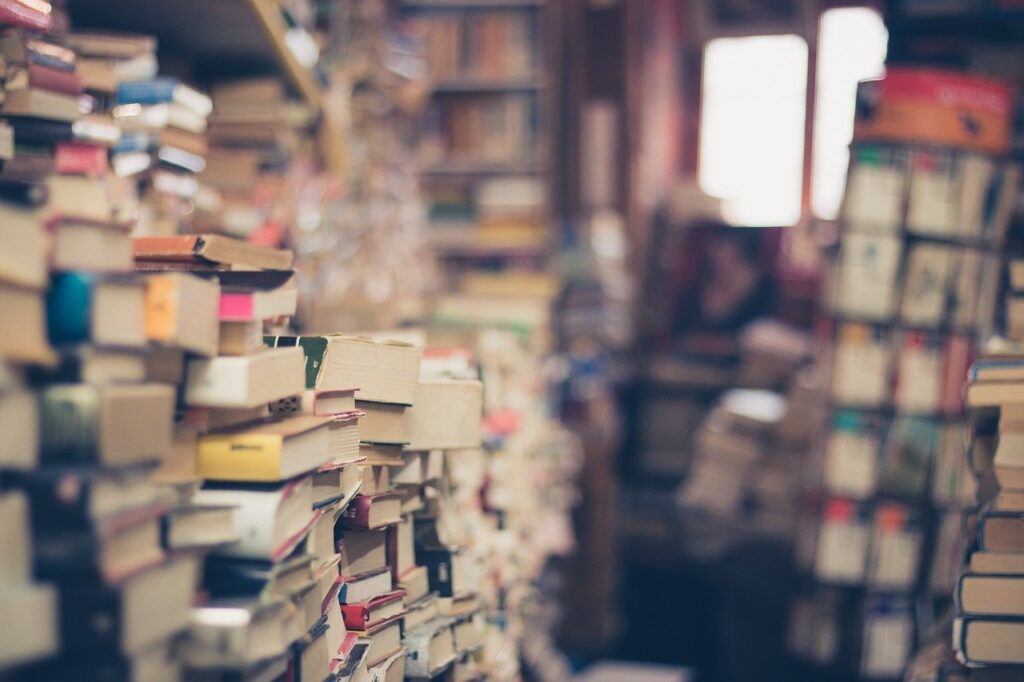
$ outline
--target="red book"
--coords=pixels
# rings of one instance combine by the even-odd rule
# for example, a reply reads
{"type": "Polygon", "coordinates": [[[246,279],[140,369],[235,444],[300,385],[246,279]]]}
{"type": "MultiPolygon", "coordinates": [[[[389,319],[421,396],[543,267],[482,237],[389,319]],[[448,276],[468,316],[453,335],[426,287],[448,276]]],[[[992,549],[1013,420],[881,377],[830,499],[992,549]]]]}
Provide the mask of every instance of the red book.
{"type": "Polygon", "coordinates": [[[75,142],[58,142],[55,146],[55,154],[54,159],[55,171],[59,174],[100,176],[105,175],[108,169],[108,163],[107,150],[103,147],[75,142]]]}
{"type": "Polygon", "coordinates": [[[82,81],[75,73],[64,71],[39,64],[32,63],[27,66],[29,86],[33,87],[74,96],[81,95],[84,90],[82,81]]]}
{"type": "Polygon", "coordinates": [[[405,592],[401,590],[396,590],[362,602],[356,603],[342,604],[341,608],[346,628],[350,628],[354,630],[366,630],[373,628],[404,615],[406,611],[402,602],[405,592]]]}
{"type": "Polygon", "coordinates": [[[0,0],[0,25],[8,25],[34,29],[47,33],[52,27],[53,20],[51,3],[46,0],[0,0]]]}
{"type": "Polygon", "coordinates": [[[339,520],[341,527],[365,530],[371,530],[384,527],[401,521],[401,497],[394,493],[379,493],[374,495],[357,495],[345,510],[339,520]]]}

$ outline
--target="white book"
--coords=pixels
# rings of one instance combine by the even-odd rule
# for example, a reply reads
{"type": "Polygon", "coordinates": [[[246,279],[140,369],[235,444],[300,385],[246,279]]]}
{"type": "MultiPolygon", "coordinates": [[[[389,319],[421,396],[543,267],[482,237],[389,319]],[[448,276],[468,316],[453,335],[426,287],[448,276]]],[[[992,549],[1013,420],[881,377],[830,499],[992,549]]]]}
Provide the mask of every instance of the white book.
{"type": "Polygon", "coordinates": [[[198,491],[193,499],[195,504],[231,506],[237,507],[234,519],[239,542],[217,549],[216,554],[246,558],[276,560],[286,555],[312,526],[315,516],[313,511],[312,478],[308,476],[276,487],[257,487],[205,488],[198,491]]]}
{"type": "Polygon", "coordinates": [[[305,359],[302,349],[297,346],[264,350],[256,355],[235,357],[224,356],[207,359],[193,359],[188,363],[184,401],[190,406],[250,408],[302,393],[305,388],[305,359]]]}
{"type": "Polygon", "coordinates": [[[897,299],[899,270],[902,252],[902,243],[897,237],[851,232],[843,236],[835,293],[835,306],[838,312],[844,315],[874,320],[885,320],[893,314],[897,299]]]}
{"type": "Polygon", "coordinates": [[[858,159],[851,168],[843,208],[843,217],[845,222],[859,230],[893,233],[897,231],[901,223],[903,198],[906,184],[906,171],[901,162],[871,163],[858,159]]]}
{"type": "Polygon", "coordinates": [[[917,244],[908,255],[903,287],[900,314],[902,321],[913,326],[935,327],[941,323],[950,291],[950,282],[952,271],[953,254],[951,249],[943,244],[917,244]]]}
{"type": "Polygon", "coordinates": [[[416,390],[416,400],[406,414],[406,450],[448,450],[480,447],[482,440],[481,430],[483,391],[481,382],[460,380],[431,380],[420,382],[416,390]]]}
{"type": "Polygon", "coordinates": [[[52,585],[34,585],[30,584],[0,589],[0,622],[5,624],[0,642],[0,668],[6,668],[48,656],[56,652],[59,646],[58,607],[57,593],[52,585]],[[16,622],[16,627],[10,626],[16,622]]]}

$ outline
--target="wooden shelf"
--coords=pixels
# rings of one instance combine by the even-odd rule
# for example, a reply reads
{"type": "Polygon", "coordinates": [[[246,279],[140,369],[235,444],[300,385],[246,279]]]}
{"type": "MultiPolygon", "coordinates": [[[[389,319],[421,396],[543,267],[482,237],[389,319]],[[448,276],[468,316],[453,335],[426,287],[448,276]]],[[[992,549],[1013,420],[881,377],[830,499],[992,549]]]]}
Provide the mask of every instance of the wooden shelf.
{"type": "Polygon", "coordinates": [[[158,42],[158,57],[170,63],[185,63],[189,68],[192,76],[203,83],[230,78],[277,73],[286,79],[291,89],[309,105],[319,110],[322,100],[322,93],[313,72],[298,62],[285,42],[287,25],[276,3],[271,0],[69,0],[68,5],[73,27],[84,30],[110,30],[154,35],[158,42]]]}
{"type": "Polygon", "coordinates": [[[431,86],[434,93],[497,93],[531,91],[539,90],[544,87],[543,83],[535,79],[524,79],[490,80],[470,78],[438,80],[431,86]]]}

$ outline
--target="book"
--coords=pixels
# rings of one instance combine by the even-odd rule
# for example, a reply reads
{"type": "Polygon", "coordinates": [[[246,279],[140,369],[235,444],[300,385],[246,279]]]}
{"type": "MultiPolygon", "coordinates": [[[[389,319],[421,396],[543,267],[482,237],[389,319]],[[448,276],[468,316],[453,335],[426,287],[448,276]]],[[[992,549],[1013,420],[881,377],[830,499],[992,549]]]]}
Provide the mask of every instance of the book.
{"type": "Polygon", "coordinates": [[[402,645],[401,640],[401,617],[383,622],[363,632],[371,640],[369,649],[366,656],[368,666],[372,668],[384,662],[400,650],[402,645]]]}
{"type": "Polygon", "coordinates": [[[174,401],[174,389],[164,384],[123,384],[100,386],[72,384],[46,386],[39,392],[40,460],[48,464],[98,464],[113,466],[160,461],[171,450],[174,401]]]}
{"type": "Polygon", "coordinates": [[[358,602],[347,602],[342,605],[342,611],[346,628],[357,630],[364,630],[371,629],[385,622],[401,617],[406,612],[402,601],[405,593],[400,590],[396,590],[391,592],[358,602]]]}
{"type": "Polygon", "coordinates": [[[390,445],[407,445],[407,414],[413,409],[403,405],[355,400],[355,408],[362,412],[359,418],[359,436],[361,441],[372,443],[390,445]]]}
{"type": "MultiPolygon", "coordinates": [[[[8,668],[23,664],[55,654],[60,650],[60,632],[57,591],[54,586],[28,583],[0,591],[0,613],[5,623],[17,622],[18,626],[5,628],[4,638],[0,638],[0,666],[8,668]]],[[[0,19],[4,15],[0,9],[0,19]]]]}
{"type": "Polygon", "coordinates": [[[387,533],[386,529],[371,530],[339,529],[335,532],[339,535],[336,544],[340,557],[339,570],[342,575],[360,575],[385,568],[389,565],[387,553],[387,533]]]}
{"type": "Polygon", "coordinates": [[[0,23],[42,32],[47,32],[53,27],[52,4],[46,0],[0,0],[0,23]]]}
{"type": "Polygon", "coordinates": [[[131,242],[129,224],[112,222],[106,223],[68,218],[64,218],[50,223],[49,231],[52,243],[50,255],[51,269],[58,271],[85,271],[93,273],[116,272],[129,272],[132,267],[131,242]]]}
{"type": "Polygon", "coordinates": [[[959,659],[969,665],[1024,664],[1024,621],[1009,619],[994,619],[963,617],[955,620],[953,630],[953,643],[959,659]]]}
{"type": "Polygon", "coordinates": [[[997,509],[990,509],[982,512],[979,519],[978,543],[981,550],[988,552],[1015,552],[1024,551],[1024,513],[1012,511],[1004,511],[997,509]]]}
{"type": "Polygon", "coordinates": [[[60,594],[61,649],[70,656],[90,657],[114,654],[134,654],[184,629],[189,624],[191,599],[197,575],[197,557],[179,556],[130,577],[116,585],[103,587],[86,583],[69,583],[64,585],[60,594]]]}
{"type": "Polygon", "coordinates": [[[363,494],[357,495],[340,517],[339,522],[340,527],[367,530],[375,529],[399,522],[401,518],[401,501],[397,495],[385,492],[371,494],[363,494]]]}
{"type": "Polygon", "coordinates": [[[184,656],[189,664],[198,667],[221,667],[234,668],[245,667],[281,656],[286,650],[289,643],[285,638],[286,607],[283,601],[263,602],[259,600],[240,599],[216,601],[193,609],[188,634],[183,644],[184,656]]]}
{"type": "Polygon", "coordinates": [[[139,237],[134,240],[134,253],[137,260],[148,260],[189,262],[198,264],[209,263],[217,263],[232,266],[278,270],[288,270],[292,264],[292,255],[290,251],[260,246],[225,236],[208,234],[171,237],[139,237]]]}
{"type": "Polygon", "coordinates": [[[429,593],[410,603],[406,595],[406,613],[403,623],[404,628],[408,631],[414,630],[421,625],[433,620],[439,616],[437,605],[438,594],[434,593],[429,593]]]}
{"type": "Polygon", "coordinates": [[[339,600],[342,604],[363,602],[393,591],[393,585],[390,571],[386,567],[377,570],[357,575],[349,576],[343,575],[338,578],[340,589],[338,595],[339,600]]]}
{"type": "Polygon", "coordinates": [[[207,118],[190,108],[175,102],[166,102],[156,104],[146,105],[132,104],[116,106],[111,112],[122,130],[133,131],[143,130],[147,131],[163,129],[167,127],[178,128],[193,134],[205,134],[208,125],[207,118]]]}
{"type": "Polygon", "coordinates": [[[146,465],[112,469],[95,467],[90,465],[49,467],[20,471],[5,472],[5,484],[19,490],[30,500],[33,509],[32,522],[38,530],[62,530],[85,531],[100,526],[117,527],[153,517],[166,509],[166,500],[160,488],[149,479],[153,465],[146,465]]]}
{"type": "Polygon", "coordinates": [[[167,102],[173,102],[189,108],[202,116],[208,116],[212,113],[213,105],[212,100],[204,94],[186,85],[177,79],[171,78],[157,78],[145,81],[127,81],[119,83],[116,93],[116,104],[127,104],[131,103],[146,104],[155,104],[167,102]]]}
{"type": "Polygon", "coordinates": [[[241,290],[225,287],[221,292],[219,304],[219,319],[223,322],[241,322],[260,321],[282,317],[289,317],[295,314],[297,303],[297,291],[290,282],[271,290],[241,290]]]}
{"type": "MultiPolygon", "coordinates": [[[[250,355],[262,350],[266,347],[263,340],[263,319],[257,320],[234,322],[219,321],[219,334],[217,355],[239,356],[250,355]]],[[[218,320],[219,318],[219,295],[218,297],[218,320]]]]}
{"type": "Polygon", "coordinates": [[[110,199],[106,186],[101,179],[83,175],[51,175],[46,178],[45,183],[49,197],[46,206],[46,214],[52,219],[73,219],[98,223],[107,223],[114,222],[113,204],[110,199]]]}
{"type": "Polygon", "coordinates": [[[0,584],[4,589],[21,586],[31,582],[32,574],[32,554],[33,548],[29,524],[29,499],[22,491],[11,490],[0,493],[0,509],[6,522],[0,530],[0,584]]]}
{"type": "Polygon", "coordinates": [[[329,336],[286,336],[268,337],[267,344],[277,347],[297,346],[302,348],[306,358],[306,387],[312,389],[345,389],[357,386],[359,400],[407,405],[413,405],[420,366],[421,348],[402,342],[378,342],[366,337],[333,335],[329,336]]]}
{"type": "Polygon", "coordinates": [[[169,550],[177,550],[214,547],[239,541],[235,519],[236,510],[233,506],[217,505],[185,504],[170,510],[162,520],[163,546],[169,550]]]}
{"type": "Polygon", "coordinates": [[[440,598],[454,598],[475,593],[477,589],[477,578],[471,558],[462,548],[450,547],[433,547],[421,546],[417,553],[417,559],[421,565],[425,566],[429,577],[430,589],[439,593],[440,598]]]}
{"type": "Polygon", "coordinates": [[[80,529],[53,531],[46,530],[36,535],[34,545],[34,574],[44,581],[62,582],[95,580],[107,584],[113,584],[127,577],[161,562],[165,556],[161,543],[159,514],[164,510],[160,508],[150,513],[149,518],[133,519],[128,524],[114,523],[95,525],[84,532],[80,529]]]}
{"type": "Polygon", "coordinates": [[[40,289],[47,285],[48,253],[47,234],[43,228],[41,211],[35,208],[7,201],[0,201],[0,218],[5,226],[0,236],[0,279],[11,284],[40,289]]]}
{"type": "Polygon", "coordinates": [[[974,574],[1024,574],[1024,553],[1006,552],[973,551],[970,556],[969,565],[970,572],[974,574]]]}
{"type": "Polygon", "coordinates": [[[208,357],[217,355],[219,346],[218,304],[220,293],[217,283],[190,276],[184,273],[149,274],[145,278],[146,291],[145,304],[145,335],[148,340],[208,357]]]}
{"type": "Polygon", "coordinates": [[[964,573],[960,576],[954,594],[959,614],[963,616],[982,617],[1016,616],[1024,614],[1024,576],[964,573]]]}
{"type": "Polygon", "coordinates": [[[77,97],[70,95],[37,88],[26,88],[6,91],[6,96],[0,104],[0,114],[7,116],[20,116],[67,122],[73,122],[80,118],[81,112],[77,97]]]}
{"type": "Polygon", "coordinates": [[[318,416],[347,416],[351,415],[363,420],[365,416],[357,407],[355,396],[357,389],[308,389],[299,396],[293,396],[282,400],[271,406],[272,411],[280,414],[301,413],[312,414],[318,416]]]}
{"type": "Polygon", "coordinates": [[[139,348],[146,344],[144,324],[146,291],[144,283],[134,278],[104,277],[82,272],[64,272],[53,277],[47,296],[47,319],[50,338],[53,343],[92,343],[101,346],[139,348]]]}
{"type": "Polygon", "coordinates": [[[407,651],[406,663],[408,675],[417,678],[432,678],[454,661],[456,653],[451,623],[448,619],[437,619],[406,633],[402,641],[407,651]]]}
{"type": "Polygon", "coordinates": [[[405,591],[407,603],[411,603],[416,601],[431,593],[429,582],[429,575],[426,567],[418,565],[401,576],[397,584],[399,588],[405,591]]]}
{"type": "Polygon", "coordinates": [[[266,350],[255,355],[242,357],[217,357],[206,359],[193,359],[188,362],[184,400],[187,405],[196,406],[238,408],[250,408],[301,393],[304,389],[303,352],[296,348],[276,348],[266,350]]]}
{"type": "Polygon", "coordinates": [[[30,469],[35,466],[37,459],[39,436],[39,427],[38,404],[34,393],[24,389],[12,388],[0,392],[0,431],[5,435],[0,441],[0,467],[7,469],[30,469]]]}
{"type": "Polygon", "coordinates": [[[283,481],[313,470],[333,459],[329,447],[328,418],[300,415],[238,428],[230,432],[207,434],[199,438],[197,457],[197,472],[205,480],[264,482],[283,481]]]}
{"type": "Polygon", "coordinates": [[[244,558],[278,560],[288,555],[305,536],[312,527],[318,515],[312,510],[312,478],[308,476],[288,482],[258,486],[224,485],[216,486],[208,485],[196,492],[193,501],[197,504],[237,507],[235,521],[239,542],[218,549],[216,553],[220,555],[244,558]]]}
{"type": "Polygon", "coordinates": [[[477,381],[436,380],[420,382],[416,388],[417,402],[408,410],[407,443],[406,448],[412,450],[444,450],[479,447],[482,443],[481,426],[483,410],[483,385],[477,381]]]}
{"type": "Polygon", "coordinates": [[[414,524],[412,515],[406,514],[400,523],[386,528],[387,540],[386,548],[387,564],[391,567],[396,583],[400,581],[401,577],[406,574],[417,566],[416,557],[414,524]]]}
{"type": "Polygon", "coordinates": [[[104,176],[109,168],[107,149],[101,146],[76,142],[58,142],[54,149],[54,169],[58,174],[104,176]]]}
{"type": "Polygon", "coordinates": [[[0,335],[0,354],[9,360],[32,363],[51,364],[56,360],[56,356],[47,339],[46,318],[46,305],[43,293],[37,290],[0,281],[0,307],[5,313],[5,324],[0,335]]]}

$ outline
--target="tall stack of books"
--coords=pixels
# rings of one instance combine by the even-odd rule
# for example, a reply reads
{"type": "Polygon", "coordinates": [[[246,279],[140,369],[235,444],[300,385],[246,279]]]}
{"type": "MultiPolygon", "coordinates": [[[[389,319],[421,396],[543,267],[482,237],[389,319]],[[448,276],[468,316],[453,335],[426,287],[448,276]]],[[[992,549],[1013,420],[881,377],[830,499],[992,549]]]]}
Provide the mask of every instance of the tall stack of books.
{"type": "MultiPolygon", "coordinates": [[[[1016,352],[1012,355],[989,353],[972,366],[966,394],[975,434],[965,458],[978,478],[978,506],[971,525],[976,534],[968,562],[957,579],[954,596],[957,612],[953,630],[953,647],[960,662],[978,670],[978,676],[1001,674],[1009,679],[1024,672],[1024,657],[1020,653],[1024,640],[1024,628],[1021,624],[1024,609],[1019,601],[1020,586],[1024,577],[1024,543],[1020,532],[1024,517],[1024,443],[1020,440],[1024,430],[1024,364],[1016,352]]],[[[1011,327],[1008,331],[1019,343],[1020,335],[1011,327]]]]}
{"type": "MultiPolygon", "coordinates": [[[[320,401],[342,392],[351,399],[351,404],[334,405],[345,409],[333,421],[341,430],[335,440],[344,443],[346,451],[333,461],[340,480],[334,485],[327,503],[331,520],[323,525],[324,543],[339,552],[330,568],[333,602],[330,609],[338,608],[348,633],[332,650],[332,670],[354,676],[360,668],[389,679],[402,679],[406,657],[401,638],[405,591],[401,587],[391,552],[402,518],[402,498],[393,490],[392,477],[398,475],[406,464],[401,451],[407,437],[405,426],[409,407],[417,397],[416,383],[419,372],[421,348],[398,341],[377,342],[365,337],[333,335],[325,336],[268,336],[268,343],[277,348],[301,348],[306,360],[305,386],[320,401]],[[358,432],[346,425],[358,418],[358,432]]],[[[329,472],[323,471],[316,476],[321,479],[329,472]]]]}
{"type": "Polygon", "coordinates": [[[30,33],[49,25],[49,3],[8,3],[2,14],[20,30],[6,32],[5,54],[15,60],[2,113],[23,127],[24,165],[21,176],[26,192],[12,195],[23,203],[3,205],[20,243],[7,272],[19,287],[5,288],[3,356],[10,361],[36,363],[26,375],[35,393],[10,389],[5,392],[6,420],[14,435],[4,466],[3,483],[14,541],[26,522],[24,502],[28,502],[32,544],[13,545],[9,576],[13,579],[31,555],[33,576],[56,586],[56,596],[29,589],[11,590],[3,622],[26,622],[24,631],[9,633],[4,665],[44,653],[51,656],[18,673],[28,679],[66,679],[77,669],[112,678],[162,679],[175,673],[169,653],[172,640],[187,626],[197,567],[195,556],[164,552],[160,527],[168,505],[160,488],[148,482],[149,471],[170,452],[175,392],[171,387],[147,380],[143,353],[147,345],[145,283],[132,274],[131,244],[126,227],[116,221],[101,178],[106,169],[106,150],[99,140],[75,130],[81,121],[74,53],[30,33]],[[46,71],[35,68],[46,53],[46,71]]]}
{"type": "Polygon", "coordinates": [[[962,547],[959,530],[964,508],[970,504],[973,488],[959,451],[967,429],[961,387],[979,342],[993,332],[1000,273],[1000,253],[1018,184],[1018,171],[1004,159],[1011,102],[1007,90],[988,81],[933,71],[892,68],[883,81],[865,82],[860,89],[871,115],[857,121],[828,307],[828,347],[821,364],[828,369],[828,410],[817,453],[819,475],[804,500],[811,520],[798,538],[798,557],[807,578],[807,592],[794,604],[791,642],[798,655],[831,670],[840,670],[871,678],[900,676],[922,636],[912,605],[920,598],[948,599],[962,547]],[[914,124],[933,115],[954,115],[947,99],[904,100],[908,87],[937,92],[946,88],[973,103],[973,115],[991,122],[980,137],[963,124],[935,127],[914,124]]]}

